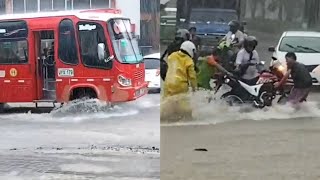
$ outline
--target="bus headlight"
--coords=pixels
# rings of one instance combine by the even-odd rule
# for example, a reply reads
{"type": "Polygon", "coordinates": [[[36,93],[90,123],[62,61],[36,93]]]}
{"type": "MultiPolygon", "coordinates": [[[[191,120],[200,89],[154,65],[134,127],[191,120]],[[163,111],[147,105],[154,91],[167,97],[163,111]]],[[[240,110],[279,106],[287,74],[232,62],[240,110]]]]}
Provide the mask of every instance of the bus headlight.
{"type": "Polygon", "coordinates": [[[121,75],[119,75],[118,78],[118,83],[122,86],[131,86],[132,84],[132,83],[131,79],[125,77],[121,75]]]}

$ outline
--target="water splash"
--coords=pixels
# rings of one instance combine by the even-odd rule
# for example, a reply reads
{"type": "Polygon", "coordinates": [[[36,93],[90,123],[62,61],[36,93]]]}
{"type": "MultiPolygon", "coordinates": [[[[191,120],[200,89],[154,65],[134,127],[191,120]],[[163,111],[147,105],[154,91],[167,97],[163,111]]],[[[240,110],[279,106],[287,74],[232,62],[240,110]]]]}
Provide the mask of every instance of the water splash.
{"type": "Polygon", "coordinates": [[[120,104],[112,106],[111,107],[110,103],[100,101],[97,99],[88,99],[76,100],[68,103],[61,107],[57,107],[48,113],[34,114],[30,111],[26,113],[2,114],[1,119],[29,121],[42,122],[69,122],[73,123],[76,122],[89,121],[93,119],[107,119],[124,117],[137,115],[143,110],[160,106],[160,99],[155,96],[150,97],[143,97],[135,101],[120,104]]]}
{"type": "MultiPolygon", "coordinates": [[[[311,101],[301,104],[299,111],[288,105],[283,105],[275,104],[271,107],[266,107],[262,109],[257,109],[247,105],[231,107],[229,106],[219,98],[228,89],[224,89],[215,95],[208,91],[198,91],[192,95],[189,95],[190,100],[190,104],[192,111],[193,117],[193,121],[181,119],[177,122],[171,121],[170,122],[162,120],[161,123],[162,126],[191,125],[209,124],[213,124],[227,122],[231,121],[248,120],[261,120],[280,119],[303,118],[315,118],[320,117],[320,111],[317,102],[313,102],[311,101]],[[214,100],[208,104],[208,98],[212,96],[214,100]]],[[[161,106],[169,106],[165,109],[173,109],[170,106],[175,104],[171,102],[170,103],[166,102],[165,104],[161,104],[161,106]]],[[[174,97],[168,101],[176,101],[180,97],[174,97]]],[[[165,110],[163,110],[162,115],[166,116],[165,110]]]]}

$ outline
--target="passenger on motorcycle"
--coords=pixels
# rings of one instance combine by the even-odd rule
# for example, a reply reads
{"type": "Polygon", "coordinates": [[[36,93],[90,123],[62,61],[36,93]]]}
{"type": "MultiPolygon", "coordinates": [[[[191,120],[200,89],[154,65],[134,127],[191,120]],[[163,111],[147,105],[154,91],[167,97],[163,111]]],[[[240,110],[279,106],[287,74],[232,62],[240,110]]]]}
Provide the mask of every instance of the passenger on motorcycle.
{"type": "Polygon", "coordinates": [[[249,35],[246,34],[244,29],[244,25],[241,25],[239,30],[244,34],[244,38],[245,38],[249,35]]]}
{"type": "Polygon", "coordinates": [[[169,44],[167,48],[163,54],[160,59],[160,75],[163,81],[165,81],[166,76],[167,72],[167,64],[165,60],[164,60],[166,56],[170,56],[172,53],[180,50],[180,47],[182,43],[188,40],[190,40],[190,32],[186,29],[178,29],[176,32],[174,41],[170,44],[169,44]]]}
{"type": "Polygon", "coordinates": [[[256,83],[259,78],[259,72],[257,68],[257,66],[260,62],[258,53],[255,49],[258,43],[258,42],[255,37],[251,36],[248,36],[244,41],[244,48],[239,51],[237,55],[236,62],[236,71],[241,78],[244,82],[250,85],[252,85],[256,84],[256,83]]]}
{"type": "Polygon", "coordinates": [[[292,52],[288,52],[285,57],[286,58],[287,66],[287,72],[284,76],[281,81],[274,84],[276,89],[280,87],[286,82],[289,77],[290,74],[293,80],[294,86],[291,91],[288,98],[288,102],[292,104],[297,104],[302,102],[306,100],[310,91],[310,89],[312,85],[312,78],[309,72],[306,68],[305,65],[296,61],[297,59],[296,55],[292,52]]]}
{"type": "Polygon", "coordinates": [[[244,41],[244,36],[243,32],[240,31],[240,23],[238,21],[234,20],[232,21],[230,21],[228,25],[229,25],[230,29],[228,33],[226,34],[224,38],[221,39],[219,43],[224,42],[222,41],[226,41],[231,44],[232,44],[233,47],[235,47],[235,52],[236,54],[238,50],[241,49],[242,46],[244,41]],[[234,39],[233,37],[234,34],[234,39]]]}

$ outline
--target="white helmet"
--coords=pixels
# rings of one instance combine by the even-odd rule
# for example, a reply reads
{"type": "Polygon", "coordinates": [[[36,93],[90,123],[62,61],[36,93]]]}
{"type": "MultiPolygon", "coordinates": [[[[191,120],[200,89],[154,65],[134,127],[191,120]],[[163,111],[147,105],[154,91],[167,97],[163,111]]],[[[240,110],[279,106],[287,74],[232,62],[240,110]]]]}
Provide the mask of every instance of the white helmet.
{"type": "Polygon", "coordinates": [[[192,58],[193,58],[195,54],[196,48],[193,42],[189,41],[186,41],[182,43],[180,47],[180,49],[186,51],[191,57],[192,58]]]}

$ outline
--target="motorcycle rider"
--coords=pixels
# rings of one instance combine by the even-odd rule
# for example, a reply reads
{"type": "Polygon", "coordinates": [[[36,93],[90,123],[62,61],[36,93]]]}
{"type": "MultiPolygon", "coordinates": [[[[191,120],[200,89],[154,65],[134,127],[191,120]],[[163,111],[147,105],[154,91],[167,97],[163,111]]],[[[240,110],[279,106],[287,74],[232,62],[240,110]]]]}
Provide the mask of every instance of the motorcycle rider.
{"type": "Polygon", "coordinates": [[[251,36],[246,37],[243,44],[245,46],[238,52],[236,60],[236,71],[243,81],[249,85],[255,85],[259,78],[259,72],[257,68],[257,66],[260,62],[258,53],[255,49],[258,43],[258,42],[255,37],[251,36]]]}
{"type": "Polygon", "coordinates": [[[284,76],[281,81],[274,84],[275,88],[279,88],[280,87],[286,82],[289,77],[290,74],[292,78],[294,85],[290,93],[288,98],[288,102],[292,104],[297,104],[302,102],[306,100],[310,91],[310,89],[312,85],[312,78],[309,72],[306,68],[305,65],[296,61],[297,59],[296,55],[292,52],[288,52],[285,56],[287,64],[287,72],[284,76]]]}
{"type": "Polygon", "coordinates": [[[170,108],[167,111],[162,109],[172,106],[172,102],[173,104],[177,103],[174,108],[175,110],[173,116],[179,115],[179,116],[187,118],[192,118],[192,111],[190,105],[189,99],[186,95],[188,94],[189,88],[189,83],[191,86],[194,93],[197,87],[196,71],[195,73],[193,58],[196,52],[196,48],[194,44],[190,41],[186,41],[182,43],[179,51],[173,53],[169,56],[167,61],[168,65],[168,69],[165,82],[164,81],[163,98],[164,103],[168,102],[168,105],[161,105],[161,112],[167,112],[171,111],[170,108]]]}
{"type": "Polygon", "coordinates": [[[165,60],[163,59],[167,56],[169,56],[174,52],[179,51],[182,43],[188,40],[190,40],[190,32],[186,29],[178,29],[176,32],[174,41],[170,44],[169,44],[167,48],[163,54],[160,59],[160,75],[163,81],[165,81],[166,76],[167,72],[168,66],[165,60]]]}

